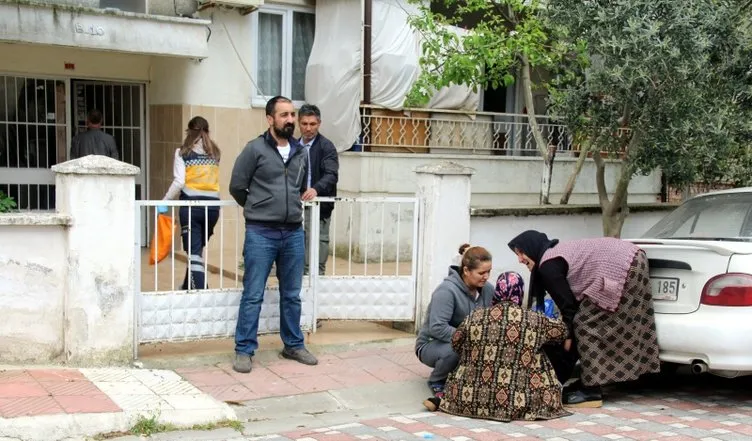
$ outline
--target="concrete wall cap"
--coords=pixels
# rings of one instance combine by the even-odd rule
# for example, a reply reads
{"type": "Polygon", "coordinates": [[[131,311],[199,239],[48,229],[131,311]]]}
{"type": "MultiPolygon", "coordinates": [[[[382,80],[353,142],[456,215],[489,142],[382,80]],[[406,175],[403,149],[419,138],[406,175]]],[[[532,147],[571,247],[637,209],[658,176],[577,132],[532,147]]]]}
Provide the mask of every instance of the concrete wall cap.
{"type": "Polygon", "coordinates": [[[39,226],[53,225],[66,226],[71,225],[71,220],[70,216],[60,214],[52,212],[47,213],[31,212],[13,212],[0,214],[0,225],[39,226]]]}
{"type": "Polygon", "coordinates": [[[89,155],[84,157],[62,163],[52,167],[52,171],[58,174],[104,175],[112,175],[135,176],[141,173],[139,167],[104,156],[100,155],[89,155]]]}
{"type": "Polygon", "coordinates": [[[475,173],[475,169],[452,161],[448,161],[435,164],[428,164],[417,167],[413,170],[417,173],[441,175],[472,175],[475,173]]]}

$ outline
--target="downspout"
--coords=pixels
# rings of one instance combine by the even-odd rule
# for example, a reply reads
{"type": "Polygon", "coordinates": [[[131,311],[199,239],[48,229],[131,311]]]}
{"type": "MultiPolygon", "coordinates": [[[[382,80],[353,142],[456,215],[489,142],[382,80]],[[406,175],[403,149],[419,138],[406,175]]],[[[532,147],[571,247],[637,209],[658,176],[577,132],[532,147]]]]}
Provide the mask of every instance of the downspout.
{"type": "MultiPolygon", "coordinates": [[[[372,53],[372,0],[361,0],[362,10],[362,30],[361,85],[362,86],[361,105],[370,105],[371,101],[372,53]]],[[[371,109],[367,107],[361,107],[360,111],[361,115],[360,119],[362,128],[358,143],[361,147],[362,151],[370,151],[370,139],[366,139],[365,133],[372,133],[370,125],[372,121],[371,116],[371,109]],[[363,127],[368,127],[368,130],[363,130],[363,127]]]]}
{"type": "Polygon", "coordinates": [[[363,10],[363,26],[362,31],[363,37],[362,78],[362,104],[371,104],[371,80],[372,50],[372,0],[362,0],[363,10]]]}

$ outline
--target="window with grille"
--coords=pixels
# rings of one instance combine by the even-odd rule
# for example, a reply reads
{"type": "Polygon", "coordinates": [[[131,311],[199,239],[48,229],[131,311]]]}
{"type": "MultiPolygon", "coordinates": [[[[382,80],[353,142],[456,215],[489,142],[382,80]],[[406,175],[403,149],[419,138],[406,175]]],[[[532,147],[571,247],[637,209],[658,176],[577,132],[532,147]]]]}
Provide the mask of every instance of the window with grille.
{"type": "Polygon", "coordinates": [[[0,190],[15,199],[19,210],[49,210],[54,208],[54,179],[50,167],[66,159],[67,130],[66,125],[66,89],[65,82],[59,80],[28,77],[0,75],[0,190]]]}

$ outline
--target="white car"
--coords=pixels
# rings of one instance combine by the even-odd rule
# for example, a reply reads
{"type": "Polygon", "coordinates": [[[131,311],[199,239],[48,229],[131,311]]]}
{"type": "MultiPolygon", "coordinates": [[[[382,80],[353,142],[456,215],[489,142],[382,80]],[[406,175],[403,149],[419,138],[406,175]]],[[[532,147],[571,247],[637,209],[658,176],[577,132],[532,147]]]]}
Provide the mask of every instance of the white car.
{"type": "Polygon", "coordinates": [[[752,375],[752,187],[703,194],[686,201],[651,228],[641,239],[628,239],[645,250],[649,259],[650,273],[661,362],[690,365],[693,373],[707,372],[726,377],[752,375]]]}

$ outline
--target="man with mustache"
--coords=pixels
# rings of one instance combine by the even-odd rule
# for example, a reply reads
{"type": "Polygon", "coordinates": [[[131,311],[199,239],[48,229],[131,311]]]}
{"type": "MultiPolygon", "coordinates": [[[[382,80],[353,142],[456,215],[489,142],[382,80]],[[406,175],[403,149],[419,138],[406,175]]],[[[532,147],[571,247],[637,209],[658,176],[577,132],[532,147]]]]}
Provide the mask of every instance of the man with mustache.
{"type": "Polygon", "coordinates": [[[296,114],[291,99],[277,95],[266,103],[266,116],[269,127],[267,131],[247,144],[236,159],[233,169],[229,188],[230,194],[244,210],[246,229],[243,253],[244,259],[243,293],[241,298],[236,329],[234,371],[247,374],[252,368],[252,358],[258,346],[257,334],[264,293],[272,265],[276,263],[276,275],[279,282],[280,304],[280,333],[284,346],[281,356],[309,365],[316,365],[319,361],[304,347],[304,337],[300,326],[301,310],[300,296],[304,264],[303,195],[307,189],[308,161],[306,151],[294,137],[296,114]]]}

